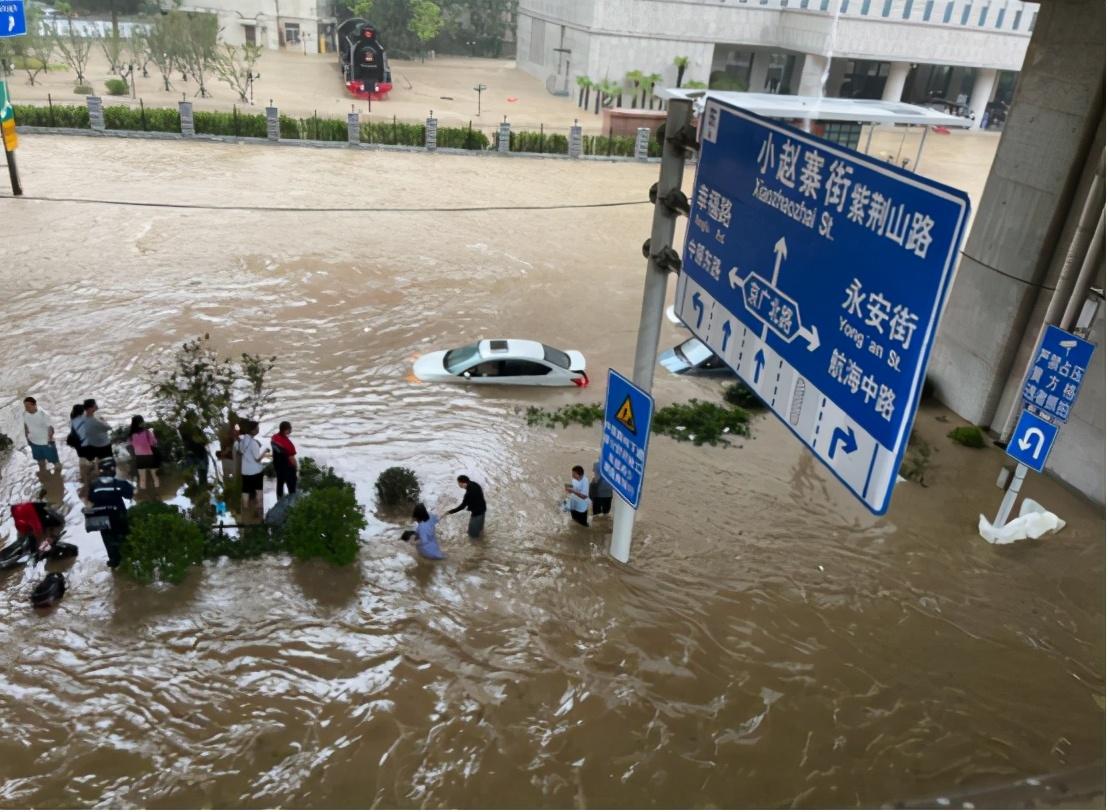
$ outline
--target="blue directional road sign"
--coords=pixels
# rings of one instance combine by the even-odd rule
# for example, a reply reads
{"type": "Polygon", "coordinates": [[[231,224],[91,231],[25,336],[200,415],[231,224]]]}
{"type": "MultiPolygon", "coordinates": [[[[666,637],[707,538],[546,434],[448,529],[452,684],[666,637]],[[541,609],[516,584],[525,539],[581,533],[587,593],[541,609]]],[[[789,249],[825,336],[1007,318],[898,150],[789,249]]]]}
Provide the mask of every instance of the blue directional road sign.
{"type": "Polygon", "coordinates": [[[969,213],[969,200],[964,193],[715,99],[708,99],[700,123],[700,153],[676,303],[678,316],[757,393],[786,425],[874,513],[886,512],[917,405],[920,387],[969,213]]]}
{"type": "Polygon", "coordinates": [[[604,412],[604,423],[600,462],[600,474],[628,504],[637,509],[640,503],[654,404],[653,397],[610,368],[604,412]]]}
{"type": "Polygon", "coordinates": [[[1095,345],[1084,339],[1051,325],[1047,327],[1033,356],[1023,388],[1022,394],[1024,402],[1041,413],[1066,423],[1088,368],[1095,345]]]}
{"type": "Polygon", "coordinates": [[[1007,454],[1018,462],[1038,472],[1042,472],[1060,427],[1024,409],[1006,450],[1007,454]]]}
{"type": "Polygon", "coordinates": [[[27,30],[24,0],[0,0],[0,38],[21,36],[26,35],[27,30]]]}

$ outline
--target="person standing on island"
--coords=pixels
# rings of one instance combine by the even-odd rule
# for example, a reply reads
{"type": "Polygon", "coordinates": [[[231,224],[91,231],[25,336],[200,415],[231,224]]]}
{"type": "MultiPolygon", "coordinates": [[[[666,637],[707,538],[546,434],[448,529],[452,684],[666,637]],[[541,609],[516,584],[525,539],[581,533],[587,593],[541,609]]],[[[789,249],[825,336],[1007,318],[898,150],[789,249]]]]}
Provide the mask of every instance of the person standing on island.
{"type": "Polygon", "coordinates": [[[467,530],[469,538],[476,539],[482,535],[485,520],[486,502],[481,485],[471,481],[466,475],[459,475],[457,479],[458,485],[466,492],[461,504],[446,513],[453,514],[466,509],[471,513],[467,530]]]}
{"type": "Polygon", "coordinates": [[[84,418],[76,428],[81,440],[81,455],[88,468],[88,476],[90,480],[102,459],[114,459],[111,443],[111,427],[97,416],[98,406],[94,399],[88,399],[83,402],[84,410],[84,418]]]}
{"type": "Polygon", "coordinates": [[[277,482],[276,489],[277,500],[283,497],[286,486],[290,495],[295,494],[297,489],[297,453],[296,448],[290,438],[292,427],[290,421],[282,421],[279,426],[279,432],[271,437],[271,448],[277,482]]]}
{"type": "Polygon", "coordinates": [[[127,511],[124,499],[134,499],[134,490],[131,484],[116,477],[116,466],[114,458],[108,457],[99,460],[98,465],[99,475],[90,487],[89,499],[93,506],[106,512],[110,520],[110,528],[101,531],[102,540],[108,555],[108,566],[114,569],[121,563],[121,549],[128,530],[127,511]]]}
{"type": "Polygon", "coordinates": [[[144,419],[141,415],[134,415],[132,419],[129,431],[129,438],[133,449],[137,478],[138,489],[146,488],[148,479],[152,477],[155,490],[160,488],[159,471],[159,463],[157,447],[157,439],[153,431],[145,424],[144,419]]]}
{"type": "Polygon", "coordinates": [[[569,497],[569,511],[573,520],[584,527],[588,527],[589,487],[583,467],[578,465],[572,468],[572,481],[567,487],[567,493],[569,497]]]}
{"type": "Polygon", "coordinates": [[[33,459],[37,462],[40,473],[46,474],[47,462],[54,466],[54,475],[61,473],[61,466],[55,442],[55,433],[51,418],[38,407],[35,397],[27,396],[23,402],[24,407],[23,422],[26,438],[32,452],[33,459]]]}
{"type": "Polygon", "coordinates": [[[252,516],[261,523],[263,514],[263,475],[264,465],[270,456],[270,451],[263,451],[261,444],[257,439],[259,428],[257,421],[250,420],[243,427],[244,431],[238,441],[238,446],[242,463],[242,485],[241,508],[243,519],[252,516]]]}

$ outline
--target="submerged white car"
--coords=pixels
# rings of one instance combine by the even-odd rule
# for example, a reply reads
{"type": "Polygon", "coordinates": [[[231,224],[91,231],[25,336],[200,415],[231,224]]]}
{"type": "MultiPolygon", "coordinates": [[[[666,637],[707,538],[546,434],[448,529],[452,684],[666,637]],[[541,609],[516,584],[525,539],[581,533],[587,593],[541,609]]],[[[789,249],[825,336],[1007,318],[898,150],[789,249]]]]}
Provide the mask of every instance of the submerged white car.
{"type": "Polygon", "coordinates": [[[589,383],[584,355],[576,351],[562,351],[536,341],[517,339],[484,340],[448,351],[433,352],[420,357],[414,362],[413,372],[418,379],[428,382],[501,384],[543,386],[585,386],[589,383]]]}

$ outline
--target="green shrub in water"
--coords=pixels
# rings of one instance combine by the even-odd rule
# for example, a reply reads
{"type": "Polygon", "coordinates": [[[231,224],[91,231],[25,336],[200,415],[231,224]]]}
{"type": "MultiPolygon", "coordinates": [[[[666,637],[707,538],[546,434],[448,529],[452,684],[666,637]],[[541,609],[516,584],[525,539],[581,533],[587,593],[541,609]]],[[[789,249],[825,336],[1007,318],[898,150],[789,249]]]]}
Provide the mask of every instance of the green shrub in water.
{"type": "Polygon", "coordinates": [[[160,580],[175,584],[180,583],[186,575],[189,567],[200,562],[204,552],[204,535],[201,529],[175,507],[158,502],[142,502],[128,511],[129,529],[122,548],[123,570],[137,581],[147,583],[160,580]]]}
{"type": "Polygon", "coordinates": [[[603,408],[601,404],[573,404],[551,411],[536,407],[528,407],[526,414],[528,425],[544,426],[548,428],[566,427],[572,423],[588,427],[592,426],[604,418],[603,408]]]}
{"type": "Polygon", "coordinates": [[[209,559],[218,558],[224,556],[236,560],[259,558],[263,555],[288,551],[288,546],[284,537],[273,529],[264,525],[254,525],[240,528],[237,538],[222,532],[216,527],[206,538],[204,544],[203,557],[209,559]]]}
{"type": "Polygon", "coordinates": [[[725,386],[723,393],[724,400],[729,404],[751,410],[765,410],[765,404],[743,381],[736,381],[725,386]]]}
{"type": "MultiPolygon", "coordinates": [[[[157,441],[162,465],[181,465],[184,460],[184,447],[178,431],[162,420],[147,421],[146,426],[154,432],[157,441]]],[[[111,441],[113,445],[127,445],[130,441],[130,421],[114,429],[111,434],[111,441]]]]}
{"type": "Polygon", "coordinates": [[[105,85],[108,94],[114,96],[123,96],[128,94],[130,90],[128,84],[125,80],[117,78],[107,79],[105,85]]]}
{"type": "Polygon", "coordinates": [[[10,451],[13,446],[13,442],[11,438],[0,431],[0,453],[4,453],[10,451]]]}
{"type": "Polygon", "coordinates": [[[298,462],[298,488],[305,491],[328,487],[339,487],[353,490],[353,485],[335,472],[332,467],[318,464],[312,457],[305,457],[298,462]]]}
{"type": "Polygon", "coordinates": [[[986,440],[982,431],[976,426],[966,426],[953,429],[947,436],[956,443],[963,446],[973,448],[984,448],[986,445],[986,440]]]}
{"type": "Polygon", "coordinates": [[[358,505],[352,488],[331,486],[312,490],[297,500],[290,510],[282,535],[288,550],[299,559],[320,558],[334,565],[347,565],[356,561],[360,533],[367,524],[362,508],[358,505]]]}
{"type": "Polygon", "coordinates": [[[74,88],[74,92],[75,94],[88,96],[93,94],[93,88],[89,85],[76,85],[74,88]]]}
{"type": "Polygon", "coordinates": [[[75,128],[88,129],[90,125],[87,107],[75,105],[53,105],[53,107],[40,107],[32,105],[13,105],[17,124],[29,126],[75,128]]]}
{"type": "Polygon", "coordinates": [[[380,474],[376,483],[376,489],[379,506],[385,508],[412,507],[419,501],[421,492],[418,480],[414,471],[405,467],[394,466],[387,469],[380,474]]]}
{"type": "Polygon", "coordinates": [[[728,435],[749,436],[749,413],[740,407],[726,407],[713,403],[693,399],[684,404],[671,404],[656,411],[653,421],[653,431],[681,441],[690,441],[699,446],[706,443],[711,445],[728,444],[728,435]]]}

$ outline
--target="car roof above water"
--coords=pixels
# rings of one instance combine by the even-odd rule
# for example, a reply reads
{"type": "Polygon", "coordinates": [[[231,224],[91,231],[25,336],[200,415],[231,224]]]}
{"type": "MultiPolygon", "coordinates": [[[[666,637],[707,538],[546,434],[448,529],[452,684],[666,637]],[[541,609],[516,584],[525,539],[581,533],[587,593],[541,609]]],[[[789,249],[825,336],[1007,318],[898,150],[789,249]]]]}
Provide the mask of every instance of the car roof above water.
{"type": "Polygon", "coordinates": [[[479,349],[482,359],[493,359],[509,357],[540,361],[544,360],[544,351],[541,342],[519,339],[492,339],[479,342],[479,349]]]}

